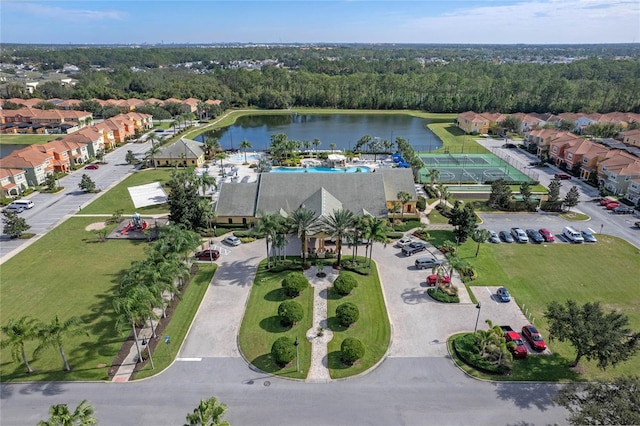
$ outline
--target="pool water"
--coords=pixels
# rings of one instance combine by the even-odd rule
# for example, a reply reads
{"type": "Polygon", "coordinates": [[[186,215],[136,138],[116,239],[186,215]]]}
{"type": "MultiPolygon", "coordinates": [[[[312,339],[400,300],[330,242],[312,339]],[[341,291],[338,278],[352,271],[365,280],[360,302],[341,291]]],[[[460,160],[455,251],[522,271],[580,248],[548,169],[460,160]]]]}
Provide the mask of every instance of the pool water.
{"type": "Polygon", "coordinates": [[[362,166],[357,167],[337,168],[337,169],[325,167],[309,167],[305,168],[283,167],[276,167],[271,170],[272,173],[302,173],[306,172],[311,173],[352,173],[357,172],[358,168],[362,173],[370,173],[370,168],[362,166]]]}

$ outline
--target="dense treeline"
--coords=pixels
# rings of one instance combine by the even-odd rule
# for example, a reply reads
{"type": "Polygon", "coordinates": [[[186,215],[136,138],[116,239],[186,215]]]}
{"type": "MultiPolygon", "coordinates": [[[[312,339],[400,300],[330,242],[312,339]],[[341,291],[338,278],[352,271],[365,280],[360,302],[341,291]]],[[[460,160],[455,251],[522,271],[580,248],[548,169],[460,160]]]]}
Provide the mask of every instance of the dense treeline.
{"type": "MultiPolygon", "coordinates": [[[[435,112],[489,111],[512,112],[583,112],[640,111],[640,59],[605,59],[594,57],[569,63],[545,64],[526,62],[493,63],[486,60],[457,60],[449,62],[421,63],[406,56],[416,53],[414,49],[354,50],[342,47],[330,53],[336,55],[337,50],[350,52],[342,56],[328,56],[326,51],[310,50],[304,56],[301,49],[181,49],[140,49],[30,50],[33,56],[43,60],[46,55],[63,54],[64,63],[75,63],[76,55],[85,54],[86,62],[103,61],[112,71],[85,70],[78,75],[79,82],[74,89],[61,89],[55,97],[94,98],[175,98],[222,99],[225,107],[257,106],[263,108],[313,107],[370,109],[414,109],[435,112]],[[291,69],[264,65],[261,70],[233,69],[219,65],[199,73],[180,67],[155,68],[150,64],[159,65],[169,57],[173,60],[195,59],[196,55],[218,55],[216,60],[230,61],[240,51],[256,60],[264,58],[290,62],[291,69]],[[137,66],[150,66],[144,71],[132,71],[123,65],[135,61],[137,56],[137,66]],[[371,54],[357,58],[354,52],[371,54]]],[[[52,93],[40,93],[52,97],[52,93]]]]}

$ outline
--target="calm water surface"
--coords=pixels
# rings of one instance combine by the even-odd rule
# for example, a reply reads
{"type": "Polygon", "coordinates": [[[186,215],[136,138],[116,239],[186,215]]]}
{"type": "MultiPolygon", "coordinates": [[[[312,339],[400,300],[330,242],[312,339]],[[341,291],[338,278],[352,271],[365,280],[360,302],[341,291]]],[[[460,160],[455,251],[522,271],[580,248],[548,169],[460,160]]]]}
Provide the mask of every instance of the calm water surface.
{"type": "MultiPolygon", "coordinates": [[[[443,145],[440,139],[428,129],[426,120],[402,114],[339,114],[317,115],[291,113],[282,115],[261,115],[241,117],[231,126],[206,132],[194,138],[202,142],[208,137],[217,137],[223,149],[237,149],[242,140],[247,139],[252,145],[254,150],[266,150],[273,134],[285,133],[290,140],[303,141],[321,140],[318,150],[330,150],[330,143],[335,143],[337,149],[352,149],[359,139],[366,135],[383,140],[395,141],[396,137],[403,137],[418,151],[427,151],[437,149],[443,145]]],[[[316,149],[312,144],[311,149],[316,149]]]]}

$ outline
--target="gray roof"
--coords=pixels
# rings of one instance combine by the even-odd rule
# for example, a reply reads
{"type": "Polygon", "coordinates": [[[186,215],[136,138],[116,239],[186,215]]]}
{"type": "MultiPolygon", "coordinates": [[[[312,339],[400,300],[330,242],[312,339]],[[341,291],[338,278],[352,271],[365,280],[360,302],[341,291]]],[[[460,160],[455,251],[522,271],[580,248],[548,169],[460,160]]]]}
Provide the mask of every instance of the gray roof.
{"type": "Polygon", "coordinates": [[[392,169],[378,169],[384,176],[384,188],[387,200],[398,200],[397,194],[401,191],[405,191],[411,196],[411,200],[416,201],[416,197],[413,173],[410,168],[394,168],[392,169]]]}
{"type": "Polygon", "coordinates": [[[155,157],[158,158],[171,158],[180,159],[183,154],[186,159],[196,159],[204,155],[203,145],[196,141],[184,138],[181,138],[171,145],[163,146],[155,157]]]}
{"type": "Polygon", "coordinates": [[[216,211],[218,216],[253,217],[255,214],[256,199],[259,186],[257,182],[251,183],[224,183],[221,185],[216,211]]]}

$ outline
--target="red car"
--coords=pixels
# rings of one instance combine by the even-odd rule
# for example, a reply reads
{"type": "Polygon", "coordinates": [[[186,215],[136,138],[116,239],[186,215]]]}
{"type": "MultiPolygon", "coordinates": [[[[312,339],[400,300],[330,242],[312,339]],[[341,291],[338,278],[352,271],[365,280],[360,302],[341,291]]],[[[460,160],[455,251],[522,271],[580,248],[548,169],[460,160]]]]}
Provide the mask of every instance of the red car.
{"type": "Polygon", "coordinates": [[[522,334],[525,338],[531,345],[533,349],[540,351],[544,351],[547,347],[545,342],[543,338],[536,328],[531,325],[527,325],[522,328],[522,334]]]}
{"type": "Polygon", "coordinates": [[[95,164],[96,163],[92,163],[88,165],[84,168],[86,169],[89,170],[94,170],[99,168],[99,165],[95,164]]]}
{"type": "Polygon", "coordinates": [[[608,210],[612,210],[619,206],[620,204],[617,202],[612,202],[608,204],[607,203],[606,208],[608,210]]]}
{"type": "Polygon", "coordinates": [[[519,333],[515,331],[508,331],[503,334],[507,343],[512,342],[516,345],[510,349],[513,354],[514,358],[526,358],[528,354],[526,347],[519,333]]]}
{"type": "MultiPolygon", "coordinates": [[[[438,279],[438,275],[434,274],[428,276],[427,277],[426,281],[428,285],[436,285],[438,279]]],[[[441,277],[441,283],[445,284],[449,284],[451,281],[450,276],[446,275],[445,275],[441,277]]]]}
{"type": "Polygon", "coordinates": [[[207,249],[196,253],[195,256],[198,260],[207,261],[213,260],[217,260],[220,256],[220,254],[218,250],[211,249],[207,249]]]}
{"type": "Polygon", "coordinates": [[[605,206],[610,203],[612,202],[616,202],[616,201],[609,198],[602,198],[599,203],[601,206],[605,206]]]}
{"type": "Polygon", "coordinates": [[[553,242],[555,241],[555,237],[554,236],[549,230],[545,228],[542,228],[538,231],[543,238],[546,242],[553,242]]]}
{"type": "Polygon", "coordinates": [[[571,176],[565,173],[558,173],[554,175],[555,180],[556,179],[565,180],[570,180],[571,178],[571,176]]]}

